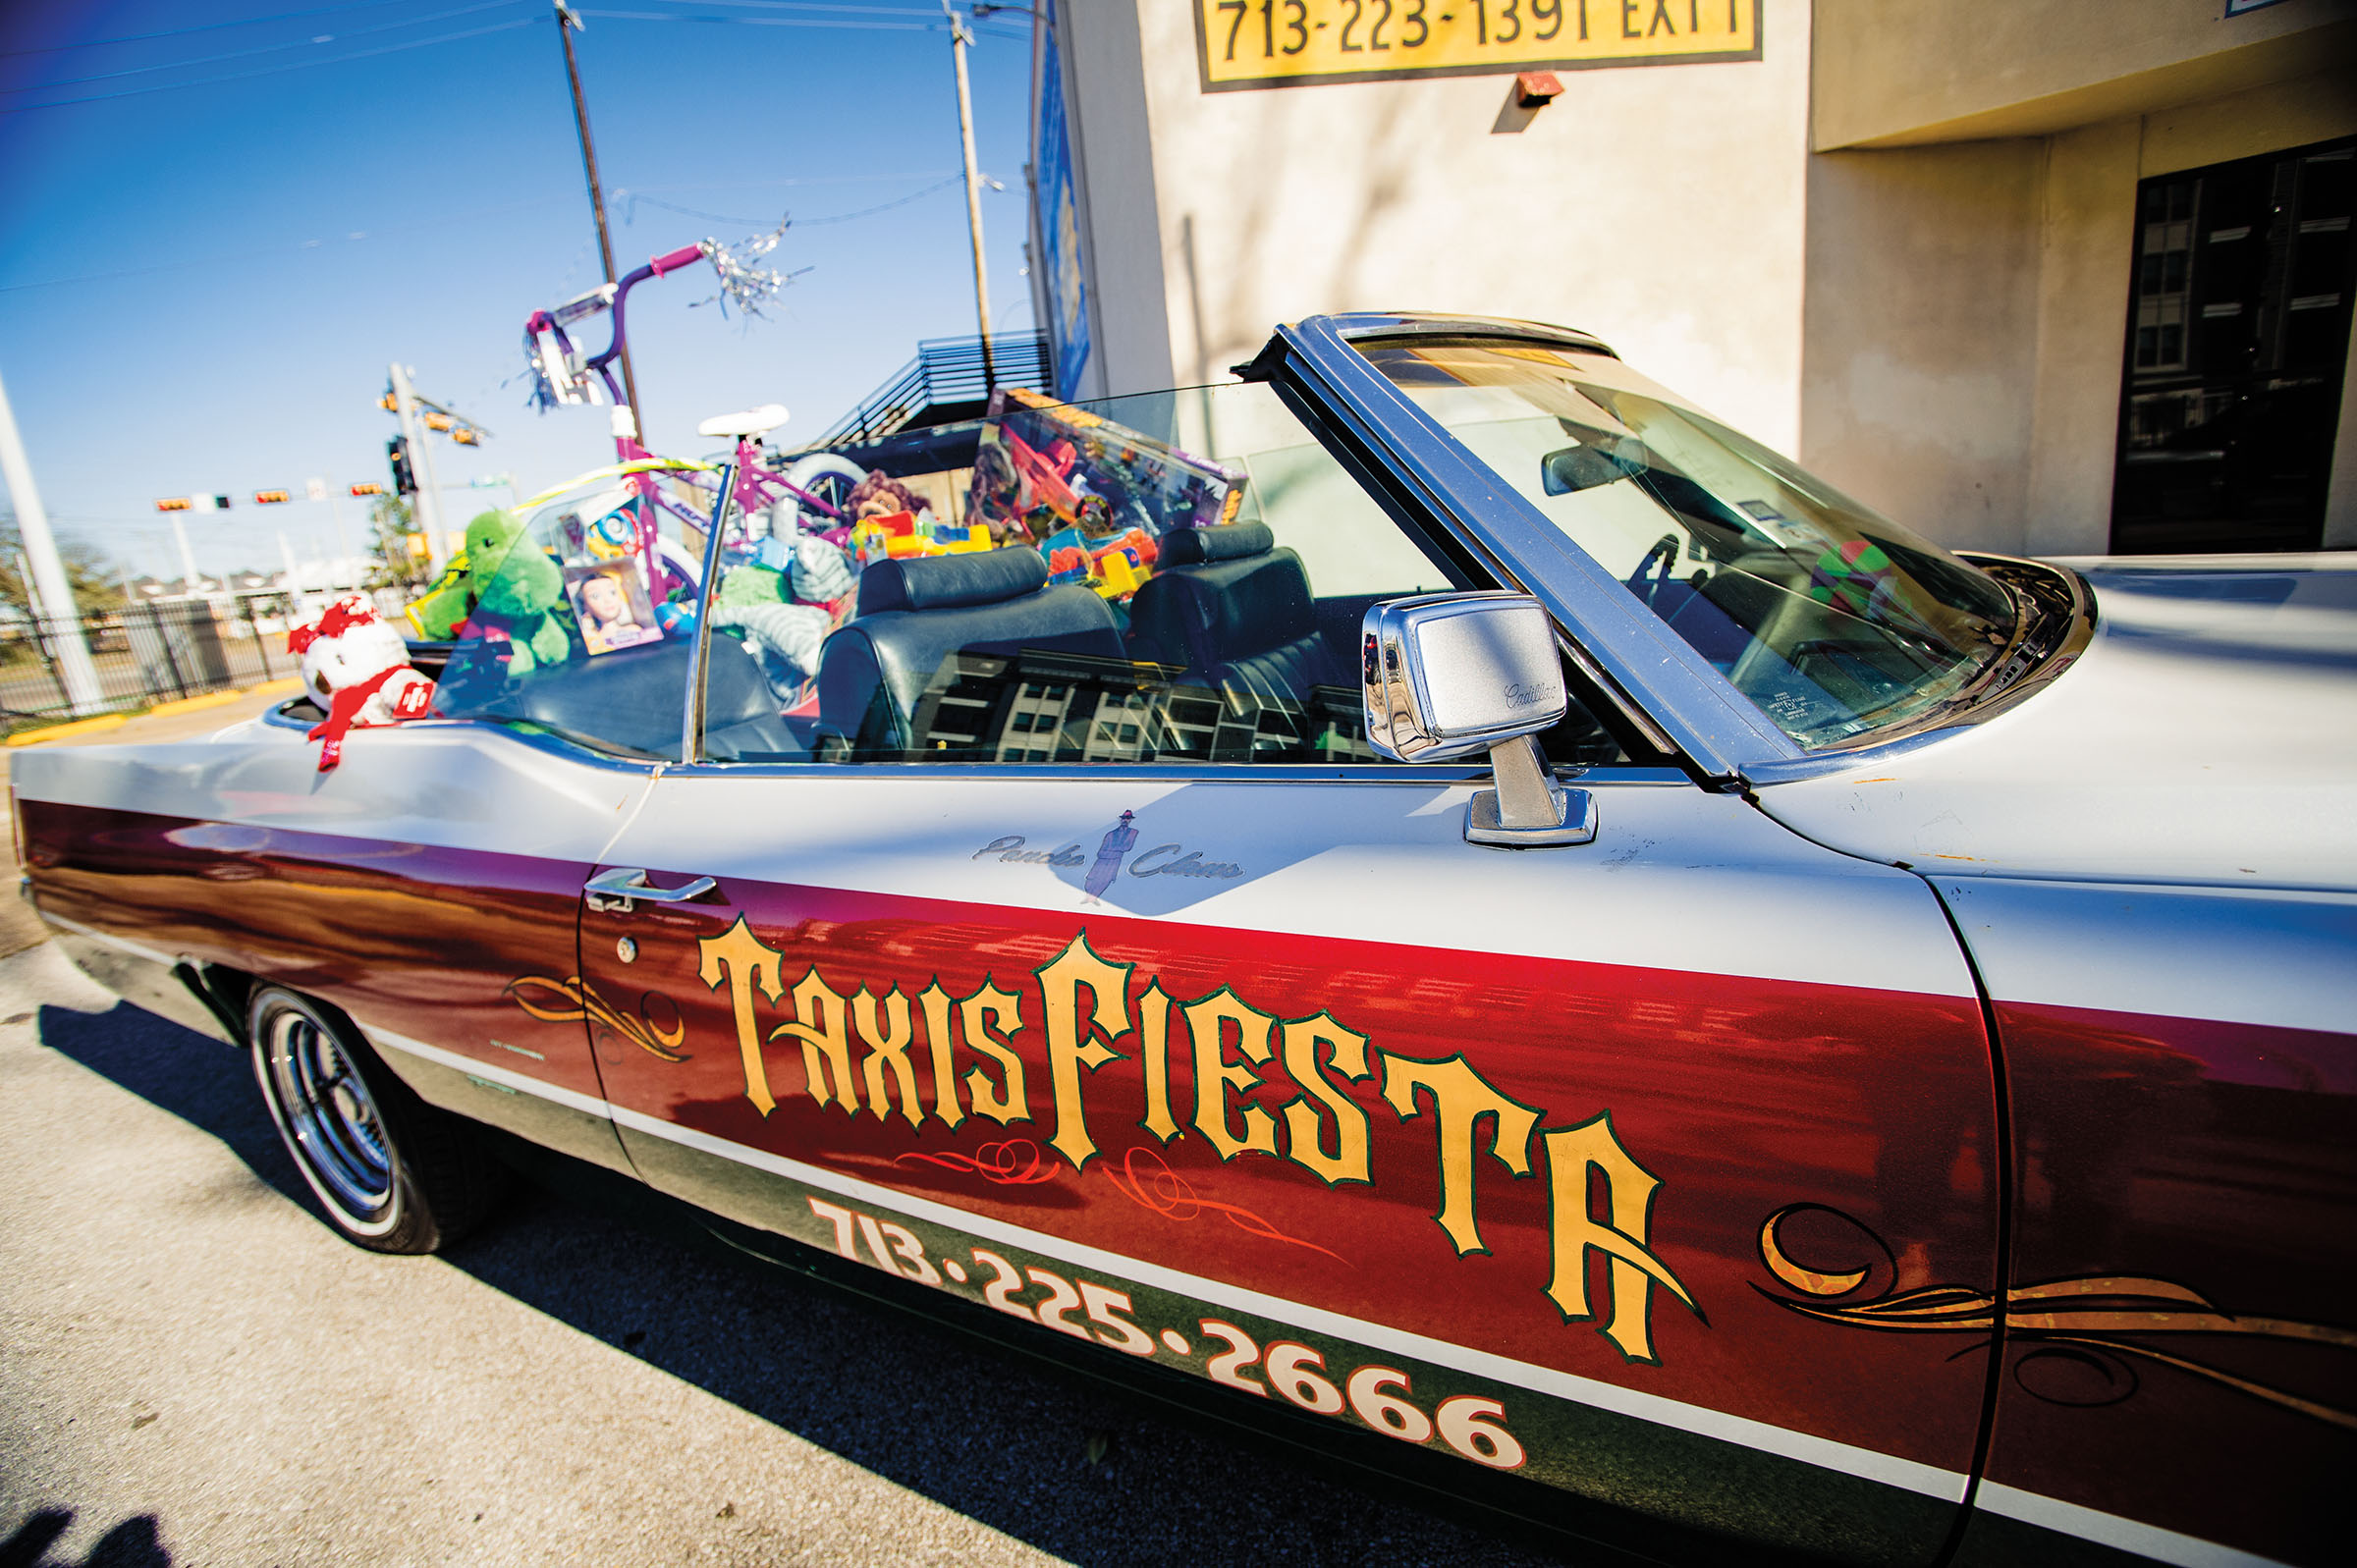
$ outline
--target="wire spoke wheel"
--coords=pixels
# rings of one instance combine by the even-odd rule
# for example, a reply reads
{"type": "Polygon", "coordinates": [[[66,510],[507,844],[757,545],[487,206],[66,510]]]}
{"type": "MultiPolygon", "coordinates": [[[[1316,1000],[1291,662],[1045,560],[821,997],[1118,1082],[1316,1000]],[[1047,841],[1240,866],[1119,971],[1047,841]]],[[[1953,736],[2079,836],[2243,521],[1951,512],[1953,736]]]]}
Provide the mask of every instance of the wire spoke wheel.
{"type": "Polygon", "coordinates": [[[248,1005],[248,1032],[255,1077],[285,1145],[331,1225],[356,1245],[381,1252],[412,1254],[438,1251],[477,1223],[498,1194],[499,1176],[470,1124],[424,1102],[373,1053],[360,1031],[333,1007],[272,985],[257,992],[248,1005]]]}
{"type": "Polygon", "coordinates": [[[267,1066],[285,1110],[294,1149],[308,1172],[331,1190],[337,1207],[356,1217],[370,1216],[389,1208],[393,1195],[392,1160],[380,1113],[363,1080],[331,1034],[301,1012],[286,1010],[274,1017],[264,1046],[267,1066]]]}

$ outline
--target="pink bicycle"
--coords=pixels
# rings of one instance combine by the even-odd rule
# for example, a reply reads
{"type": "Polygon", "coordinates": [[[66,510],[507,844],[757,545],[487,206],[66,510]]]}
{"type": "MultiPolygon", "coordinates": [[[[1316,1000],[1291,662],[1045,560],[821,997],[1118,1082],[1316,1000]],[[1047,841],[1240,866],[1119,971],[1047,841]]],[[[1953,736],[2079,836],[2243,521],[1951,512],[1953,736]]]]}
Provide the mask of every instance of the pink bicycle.
{"type": "MultiPolygon", "coordinates": [[[[533,312],[524,326],[524,348],[535,380],[534,401],[539,406],[611,405],[616,462],[625,464],[651,459],[613,367],[627,344],[627,297],[635,286],[709,259],[720,277],[724,295],[750,312],[785,280],[778,273],[749,266],[726,246],[710,239],[652,258],[615,283],[600,286],[555,307],[533,312]],[[602,351],[585,358],[567,329],[610,312],[612,338],[602,351]]],[[[788,541],[811,533],[841,544],[849,538],[851,491],[867,477],[865,469],[832,454],[811,455],[779,472],[759,439],[787,418],[783,406],[772,405],[702,423],[699,434],[736,438],[730,462],[733,513],[744,528],[766,515],[772,535],[788,541]]],[[[635,496],[636,548],[665,574],[654,586],[660,599],[679,586],[693,586],[693,569],[683,550],[665,550],[659,527],[663,514],[701,532],[711,513],[708,506],[692,509],[665,490],[656,471],[628,474],[626,482],[635,496]]],[[[673,474],[674,482],[714,493],[721,481],[709,472],[673,474]]]]}

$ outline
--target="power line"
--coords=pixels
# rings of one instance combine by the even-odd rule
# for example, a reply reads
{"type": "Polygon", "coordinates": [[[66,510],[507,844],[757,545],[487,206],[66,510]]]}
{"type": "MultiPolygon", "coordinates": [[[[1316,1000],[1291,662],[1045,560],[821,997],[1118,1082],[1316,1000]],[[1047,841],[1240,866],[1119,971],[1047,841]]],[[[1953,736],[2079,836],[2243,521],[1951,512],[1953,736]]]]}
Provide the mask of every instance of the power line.
{"type": "Polygon", "coordinates": [[[357,0],[354,3],[333,5],[255,18],[242,19],[112,38],[85,40],[74,43],[16,50],[0,50],[0,59],[62,52],[203,32],[241,27],[381,7],[392,0],[357,0]]]}
{"type": "Polygon", "coordinates": [[[290,72],[343,64],[383,55],[494,33],[533,25],[540,18],[532,17],[417,40],[341,55],[331,60],[307,61],[245,72],[59,100],[51,102],[0,108],[0,115],[11,115],[145,94],[248,80],[290,72]]]}
{"type": "MultiPolygon", "coordinates": [[[[845,12],[869,15],[914,16],[935,19],[939,17],[938,11],[932,8],[897,6],[870,6],[847,3],[831,4],[815,0],[692,0],[692,2],[728,8],[792,11],[845,12]]],[[[691,0],[680,0],[681,4],[691,0]]]]}
{"type": "MultiPolygon", "coordinates": [[[[322,34],[317,37],[208,56],[125,69],[77,79],[64,79],[16,87],[0,88],[9,93],[34,92],[60,87],[206,65],[317,46],[339,40],[338,35],[322,34]]],[[[442,21],[512,5],[515,0],[487,0],[483,3],[421,17],[413,17],[355,29],[341,37],[353,38],[442,21]]]]}
{"type": "Polygon", "coordinates": [[[823,19],[724,16],[698,16],[682,13],[582,10],[576,14],[590,19],[698,23],[703,24],[870,30],[941,31],[945,24],[937,23],[834,20],[823,19]]]}
{"type": "MultiPolygon", "coordinates": [[[[955,174],[919,190],[886,202],[851,212],[813,218],[791,220],[791,227],[798,228],[849,221],[884,212],[910,203],[962,181],[962,174],[955,174]]],[[[641,203],[712,222],[758,228],[771,225],[776,219],[730,216],[685,207],[633,192],[629,194],[625,223],[633,223],[635,206],[641,203]]]]}

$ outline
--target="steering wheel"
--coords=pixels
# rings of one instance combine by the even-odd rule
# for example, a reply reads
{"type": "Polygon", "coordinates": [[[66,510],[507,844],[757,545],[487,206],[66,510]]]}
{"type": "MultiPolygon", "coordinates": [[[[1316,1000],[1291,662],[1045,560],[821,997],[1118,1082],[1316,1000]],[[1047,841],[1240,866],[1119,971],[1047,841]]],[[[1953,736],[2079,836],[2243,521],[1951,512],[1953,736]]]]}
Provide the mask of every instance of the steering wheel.
{"type": "Polygon", "coordinates": [[[1660,588],[1670,581],[1676,565],[1680,548],[1680,541],[1675,534],[1666,534],[1649,549],[1625,583],[1631,592],[1639,595],[1650,609],[1656,607],[1660,588]],[[1648,581],[1648,570],[1658,559],[1661,564],[1658,570],[1648,581]]]}

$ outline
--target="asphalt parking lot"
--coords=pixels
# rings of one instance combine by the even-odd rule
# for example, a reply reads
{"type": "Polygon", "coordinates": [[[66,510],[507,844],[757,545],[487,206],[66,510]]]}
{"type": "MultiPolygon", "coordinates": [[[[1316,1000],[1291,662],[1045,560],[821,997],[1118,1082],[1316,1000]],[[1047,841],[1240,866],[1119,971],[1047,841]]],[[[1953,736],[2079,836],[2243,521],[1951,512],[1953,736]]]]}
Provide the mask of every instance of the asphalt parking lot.
{"type": "Polygon", "coordinates": [[[317,1221],[238,1054],[109,999],[43,943],[0,961],[0,1567],[271,1563],[1092,1563],[1511,1564],[1550,1561],[1514,1540],[1386,1498],[1386,1487],[1243,1441],[1147,1401],[821,1286],[693,1251],[624,1219],[524,1187],[500,1219],[443,1259],[387,1259],[349,1247],[317,1221]]]}

